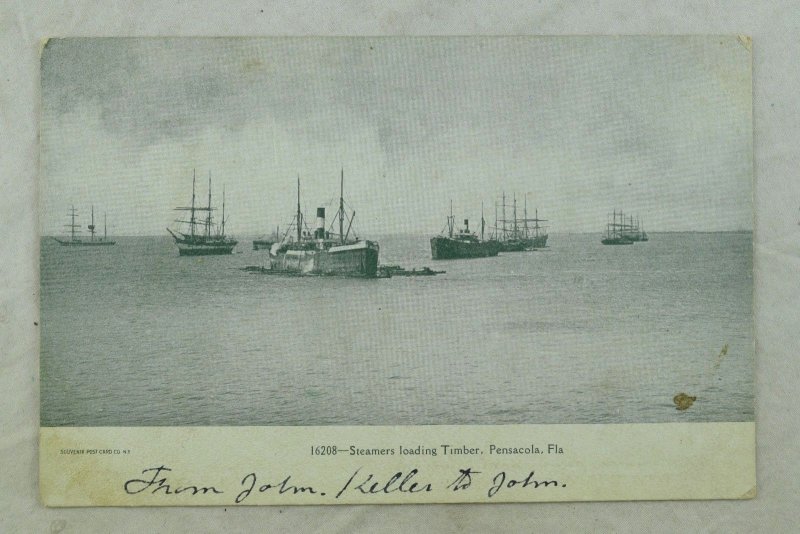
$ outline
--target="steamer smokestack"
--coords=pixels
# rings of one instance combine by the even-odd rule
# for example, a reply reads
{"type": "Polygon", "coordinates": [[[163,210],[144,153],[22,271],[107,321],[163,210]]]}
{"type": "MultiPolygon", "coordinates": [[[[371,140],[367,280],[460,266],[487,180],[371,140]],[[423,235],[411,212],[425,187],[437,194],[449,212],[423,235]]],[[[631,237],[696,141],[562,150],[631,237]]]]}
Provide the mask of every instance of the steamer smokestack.
{"type": "Polygon", "coordinates": [[[325,235],[325,207],[317,207],[317,223],[315,233],[315,239],[324,239],[325,235]]]}
{"type": "Polygon", "coordinates": [[[468,233],[469,230],[469,223],[468,219],[464,219],[464,223],[465,229],[468,233]]]}

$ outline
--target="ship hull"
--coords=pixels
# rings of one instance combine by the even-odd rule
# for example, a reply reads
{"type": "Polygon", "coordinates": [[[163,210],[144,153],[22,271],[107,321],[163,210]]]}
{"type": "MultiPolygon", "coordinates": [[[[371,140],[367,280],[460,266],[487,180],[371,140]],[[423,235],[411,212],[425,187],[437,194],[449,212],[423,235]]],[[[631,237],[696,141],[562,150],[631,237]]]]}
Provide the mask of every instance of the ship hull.
{"type": "Polygon", "coordinates": [[[53,238],[63,246],[106,246],[115,245],[115,241],[80,241],[62,240],[57,238],[53,238]]]}
{"type": "Polygon", "coordinates": [[[537,237],[514,239],[508,239],[510,240],[500,242],[500,252],[510,252],[529,251],[540,248],[545,248],[548,236],[546,235],[541,235],[537,237]]]}
{"type": "Polygon", "coordinates": [[[501,250],[502,244],[497,241],[463,241],[441,236],[438,236],[431,239],[431,247],[432,259],[436,260],[453,259],[460,259],[484,257],[496,256],[501,250]]]}
{"type": "Polygon", "coordinates": [[[523,240],[508,240],[500,243],[500,252],[517,252],[524,251],[528,248],[526,242],[523,240]]]}
{"type": "Polygon", "coordinates": [[[635,233],[624,236],[634,242],[644,242],[648,241],[648,239],[647,235],[643,232],[639,233],[635,233]]]}
{"type": "Polygon", "coordinates": [[[178,248],[180,256],[228,255],[232,254],[233,250],[238,242],[234,239],[223,237],[188,236],[181,234],[177,234],[168,229],[167,230],[172,236],[178,248]]]}
{"type": "Polygon", "coordinates": [[[627,238],[622,237],[618,238],[605,238],[600,241],[604,245],[632,245],[633,241],[627,238]]]}
{"type": "Polygon", "coordinates": [[[545,235],[540,235],[532,239],[531,238],[532,243],[531,248],[545,248],[547,243],[548,235],[544,234],[545,235]]]}
{"type": "Polygon", "coordinates": [[[379,244],[371,241],[361,241],[356,243],[330,247],[324,250],[314,249],[281,251],[274,253],[270,252],[270,266],[273,271],[312,276],[348,276],[372,278],[377,276],[378,270],[379,244]]]}
{"type": "Polygon", "coordinates": [[[179,256],[192,256],[215,255],[231,255],[236,243],[232,244],[216,245],[199,245],[178,243],[179,256]]]}

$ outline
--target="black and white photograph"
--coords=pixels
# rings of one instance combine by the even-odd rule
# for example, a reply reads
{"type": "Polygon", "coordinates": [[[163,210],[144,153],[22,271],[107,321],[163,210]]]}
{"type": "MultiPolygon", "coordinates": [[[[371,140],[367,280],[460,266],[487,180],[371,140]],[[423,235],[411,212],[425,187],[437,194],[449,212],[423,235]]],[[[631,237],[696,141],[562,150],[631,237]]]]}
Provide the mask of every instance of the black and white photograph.
{"type": "Polygon", "coordinates": [[[51,39],[42,48],[41,180],[40,184],[41,426],[46,427],[596,424],[753,421],[753,143],[750,45],[745,37],[639,37],[83,38],[51,39]]]}

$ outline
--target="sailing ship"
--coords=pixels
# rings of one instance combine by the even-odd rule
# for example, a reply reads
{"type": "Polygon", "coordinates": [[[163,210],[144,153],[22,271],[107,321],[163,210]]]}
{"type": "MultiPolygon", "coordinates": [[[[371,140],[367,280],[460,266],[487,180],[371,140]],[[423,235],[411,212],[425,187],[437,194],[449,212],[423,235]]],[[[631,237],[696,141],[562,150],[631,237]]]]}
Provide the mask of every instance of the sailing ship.
{"type": "Polygon", "coordinates": [[[624,236],[634,242],[645,242],[649,240],[648,236],[641,227],[639,217],[636,218],[635,223],[633,216],[629,216],[627,222],[625,222],[624,218],[620,212],[620,218],[622,222],[620,229],[624,236]]]}
{"type": "Polygon", "coordinates": [[[190,215],[188,221],[179,219],[174,222],[189,224],[188,232],[175,231],[167,229],[174,239],[181,256],[214,255],[230,255],[238,242],[232,238],[225,236],[225,194],[223,189],[222,215],[219,224],[215,226],[212,214],[217,208],[212,207],[211,184],[211,177],[209,172],[208,203],[206,207],[197,206],[195,199],[195,187],[196,177],[193,173],[192,202],[190,207],[176,207],[175,211],[188,211],[190,215]],[[202,218],[198,218],[198,212],[207,214],[202,218]]]}
{"type": "Polygon", "coordinates": [[[545,227],[540,225],[541,222],[546,222],[546,220],[538,218],[538,208],[536,209],[534,218],[529,218],[527,210],[527,194],[525,198],[523,217],[518,219],[516,195],[513,196],[513,202],[511,206],[507,206],[505,193],[502,195],[502,219],[498,218],[497,206],[495,206],[495,226],[494,230],[496,238],[501,244],[501,252],[528,251],[546,247],[548,236],[545,227]],[[512,218],[508,219],[505,212],[508,207],[512,208],[512,218]]]}
{"type": "Polygon", "coordinates": [[[80,225],[76,223],[77,212],[73,205],[70,211],[71,223],[64,226],[70,229],[70,235],[69,239],[53,238],[63,246],[107,246],[114,245],[115,241],[108,240],[107,235],[107,220],[104,213],[104,233],[102,238],[96,236],[96,229],[94,219],[94,211],[92,205],[91,212],[91,224],[87,227],[90,233],[90,240],[83,240],[75,234],[80,233],[80,225]]]}
{"type": "Polygon", "coordinates": [[[527,218],[527,209],[526,207],[525,233],[531,244],[531,249],[545,248],[547,245],[547,241],[549,236],[546,231],[546,227],[539,224],[541,222],[547,222],[547,220],[541,219],[538,218],[538,208],[535,209],[535,216],[532,220],[527,218]],[[530,234],[528,225],[529,221],[534,223],[532,228],[530,228],[530,234]]]}
{"type": "Polygon", "coordinates": [[[482,209],[481,224],[481,236],[479,237],[469,229],[469,220],[464,218],[464,228],[456,229],[454,217],[452,213],[452,200],[451,203],[450,214],[447,219],[447,235],[443,233],[430,239],[432,259],[436,260],[449,259],[458,259],[482,257],[497,256],[502,247],[500,242],[494,239],[484,240],[485,222],[482,209]]]}
{"type": "Polygon", "coordinates": [[[614,209],[612,221],[607,223],[606,232],[605,236],[601,240],[602,245],[630,245],[634,243],[633,239],[630,236],[630,229],[629,224],[625,223],[624,216],[622,212],[617,213],[614,209]]]}
{"type": "Polygon", "coordinates": [[[326,229],[325,207],[317,208],[316,226],[312,232],[306,225],[300,206],[300,179],[297,180],[297,208],[294,218],[280,241],[273,244],[270,250],[270,270],[287,274],[348,276],[372,278],[378,275],[379,244],[373,241],[360,239],[351,232],[355,214],[355,209],[349,216],[345,209],[343,168],[341,173],[339,207],[330,228],[326,229]],[[335,223],[338,222],[338,233],[334,232],[335,223]]]}

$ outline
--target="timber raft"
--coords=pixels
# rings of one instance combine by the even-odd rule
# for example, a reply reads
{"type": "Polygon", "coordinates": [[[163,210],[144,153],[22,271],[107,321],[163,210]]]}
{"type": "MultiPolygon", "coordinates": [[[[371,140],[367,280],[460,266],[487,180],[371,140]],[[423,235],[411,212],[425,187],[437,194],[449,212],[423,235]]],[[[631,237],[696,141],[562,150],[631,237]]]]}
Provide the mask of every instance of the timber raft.
{"type": "MultiPolygon", "coordinates": [[[[441,271],[433,270],[425,265],[425,267],[408,269],[397,265],[378,266],[377,278],[405,277],[428,276],[433,276],[446,273],[446,271],[441,271]]],[[[275,269],[263,266],[246,266],[239,269],[243,271],[259,274],[286,276],[306,276],[294,270],[287,270],[275,269]]],[[[349,276],[345,274],[321,274],[320,272],[319,276],[349,276]]]]}

